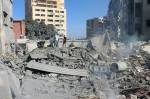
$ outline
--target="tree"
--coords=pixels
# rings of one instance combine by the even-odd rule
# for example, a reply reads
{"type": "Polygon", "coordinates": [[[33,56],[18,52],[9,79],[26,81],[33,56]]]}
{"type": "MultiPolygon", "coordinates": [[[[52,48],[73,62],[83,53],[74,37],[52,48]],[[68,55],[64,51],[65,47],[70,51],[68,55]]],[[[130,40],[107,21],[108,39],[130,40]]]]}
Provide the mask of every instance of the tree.
{"type": "Polygon", "coordinates": [[[47,25],[43,22],[31,21],[26,21],[26,34],[27,38],[31,39],[32,40],[47,40],[54,36],[56,34],[56,30],[54,26],[52,25],[47,25]]]}

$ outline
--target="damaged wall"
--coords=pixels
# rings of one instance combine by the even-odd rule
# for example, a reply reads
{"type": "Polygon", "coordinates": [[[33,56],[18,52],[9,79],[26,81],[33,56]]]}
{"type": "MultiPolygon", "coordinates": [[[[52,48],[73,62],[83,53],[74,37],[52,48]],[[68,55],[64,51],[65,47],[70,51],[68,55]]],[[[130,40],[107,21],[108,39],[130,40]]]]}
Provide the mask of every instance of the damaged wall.
{"type": "Polygon", "coordinates": [[[14,39],[13,26],[13,21],[12,12],[12,8],[13,0],[1,0],[0,3],[0,34],[1,32],[0,36],[1,34],[0,38],[1,42],[0,40],[1,50],[0,48],[1,53],[5,53],[13,51],[12,50],[11,48],[15,46],[11,45],[11,43],[14,43],[14,39]]]}

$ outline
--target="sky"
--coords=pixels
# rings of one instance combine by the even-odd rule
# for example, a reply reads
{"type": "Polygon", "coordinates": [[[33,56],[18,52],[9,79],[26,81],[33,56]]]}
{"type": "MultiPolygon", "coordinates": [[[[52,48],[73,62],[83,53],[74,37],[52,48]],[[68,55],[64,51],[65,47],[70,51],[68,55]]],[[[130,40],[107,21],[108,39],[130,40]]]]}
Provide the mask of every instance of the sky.
{"type": "MultiPolygon", "coordinates": [[[[74,39],[78,38],[82,38],[86,37],[86,20],[97,17],[106,16],[107,14],[108,7],[109,3],[109,0],[65,0],[65,7],[67,10],[67,34],[69,38],[74,38],[74,39]]],[[[25,13],[24,0],[14,0],[13,6],[13,12],[14,20],[19,19],[24,19],[25,17],[25,13]]]]}

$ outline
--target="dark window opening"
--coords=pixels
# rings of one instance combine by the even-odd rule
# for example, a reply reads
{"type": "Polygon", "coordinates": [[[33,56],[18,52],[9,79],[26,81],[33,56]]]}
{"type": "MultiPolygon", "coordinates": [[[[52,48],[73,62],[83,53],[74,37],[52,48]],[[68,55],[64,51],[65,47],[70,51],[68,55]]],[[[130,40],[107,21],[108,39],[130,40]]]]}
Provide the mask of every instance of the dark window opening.
{"type": "Polygon", "coordinates": [[[137,17],[141,17],[142,13],[142,3],[136,3],[135,6],[135,16],[137,17]]]}
{"type": "Polygon", "coordinates": [[[8,14],[4,11],[3,10],[3,14],[5,18],[6,18],[8,14]]]}
{"type": "Polygon", "coordinates": [[[146,26],[149,27],[150,27],[150,19],[148,20],[146,20],[146,26]]]}
{"type": "Polygon", "coordinates": [[[150,4],[150,0],[147,0],[147,4],[150,4]]]}
{"type": "Polygon", "coordinates": [[[13,22],[13,18],[11,16],[10,21],[13,22]]]}

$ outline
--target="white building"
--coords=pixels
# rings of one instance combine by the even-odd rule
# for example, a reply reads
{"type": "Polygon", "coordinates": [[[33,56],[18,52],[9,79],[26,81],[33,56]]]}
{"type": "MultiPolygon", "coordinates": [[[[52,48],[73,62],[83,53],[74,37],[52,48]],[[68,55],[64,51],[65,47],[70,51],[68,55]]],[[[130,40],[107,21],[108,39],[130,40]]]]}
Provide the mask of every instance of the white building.
{"type": "Polygon", "coordinates": [[[44,24],[50,24],[54,25],[60,35],[66,35],[67,30],[66,25],[66,9],[64,7],[64,0],[26,0],[26,5],[24,6],[26,6],[25,10],[26,14],[26,20],[35,20],[39,22],[42,21],[46,23],[44,24]]]}
{"type": "Polygon", "coordinates": [[[14,40],[13,25],[12,10],[12,8],[13,0],[0,0],[0,52],[4,54],[4,53],[9,52],[13,51],[12,50],[11,48],[15,46],[11,45],[14,44],[15,40],[14,40]]]}

